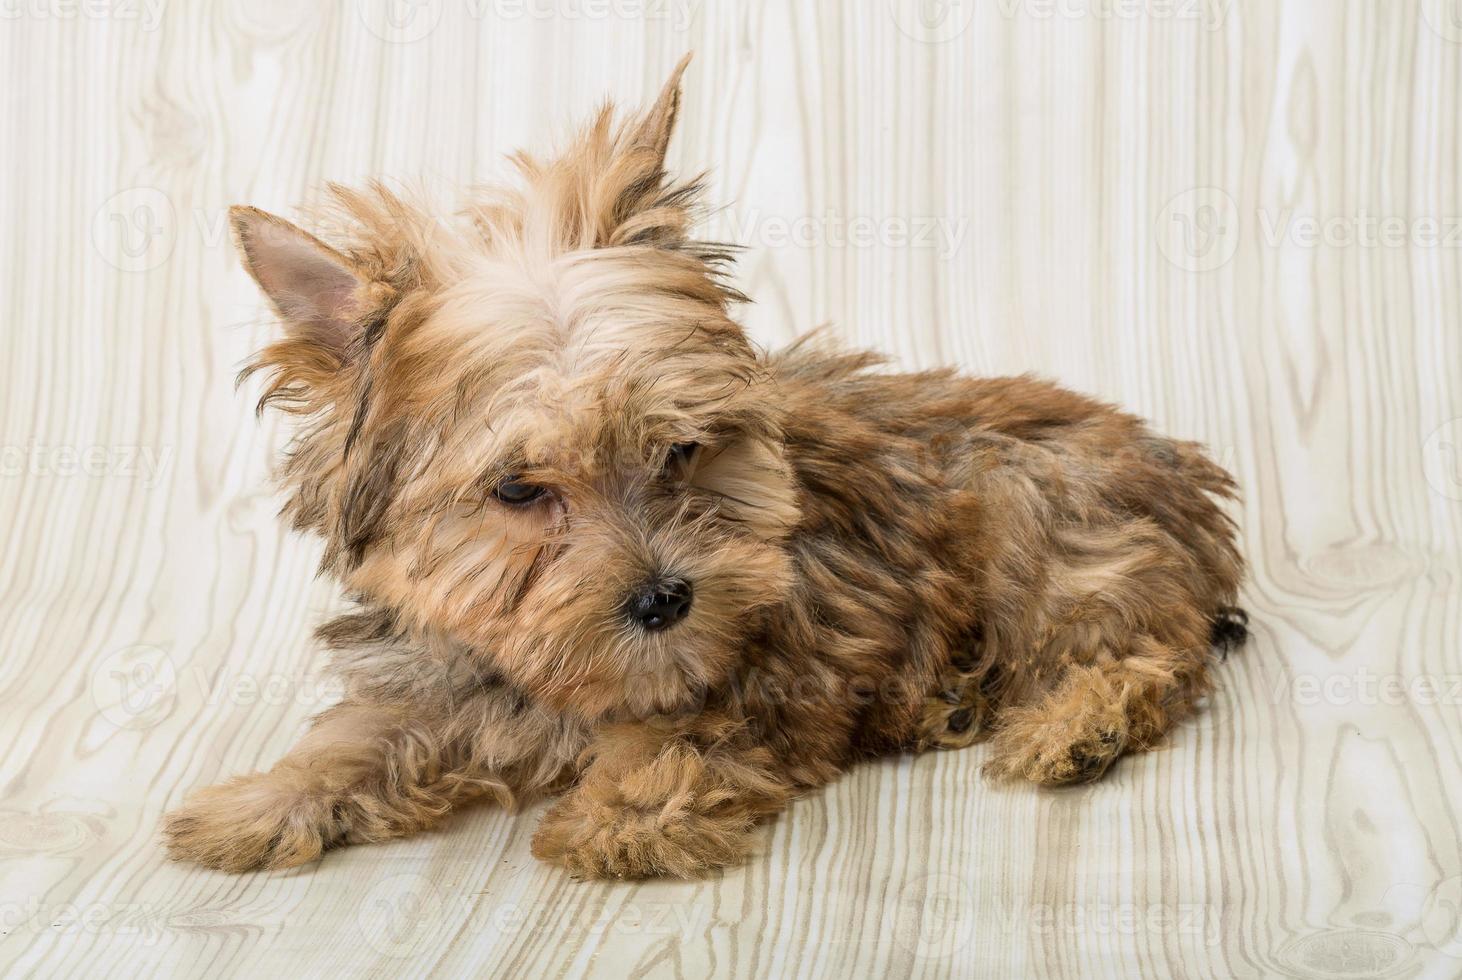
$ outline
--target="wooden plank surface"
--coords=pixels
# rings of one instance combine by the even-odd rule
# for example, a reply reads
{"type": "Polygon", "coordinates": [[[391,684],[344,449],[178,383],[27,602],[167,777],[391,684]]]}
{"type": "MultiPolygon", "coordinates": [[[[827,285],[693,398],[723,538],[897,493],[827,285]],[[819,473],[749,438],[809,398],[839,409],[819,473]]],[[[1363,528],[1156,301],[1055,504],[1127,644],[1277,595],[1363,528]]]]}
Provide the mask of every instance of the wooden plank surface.
{"type": "Polygon", "coordinates": [[[1462,968],[1462,225],[1462,9],[1455,0],[887,0],[857,4],[678,0],[436,0],[338,3],[27,0],[0,6],[0,541],[0,970],[15,976],[908,976],[1455,977],[1462,968]],[[308,632],[339,600],[313,573],[318,546],[282,531],[266,474],[286,434],[276,417],[256,424],[232,374],[270,332],[262,305],[228,248],[222,214],[233,201],[289,212],[328,181],[389,174],[444,188],[501,173],[503,151],[560,137],[604,96],[643,99],[685,50],[695,49],[674,161],[712,171],[712,233],[745,244],[746,324],[772,345],[822,322],[913,367],[951,363],[982,374],[1034,370],[1132,407],[1176,435],[1206,440],[1241,479],[1255,641],[1224,668],[1211,707],[1156,753],[1125,762],[1096,786],[1059,792],[987,786],[977,775],[982,749],[862,767],[772,823],[752,864],[705,883],[577,884],[530,859],[534,816],[476,809],[426,837],[343,852],[295,873],[233,877],[163,862],[157,819],[190,788],[273,761],[329,696],[308,632]]]}

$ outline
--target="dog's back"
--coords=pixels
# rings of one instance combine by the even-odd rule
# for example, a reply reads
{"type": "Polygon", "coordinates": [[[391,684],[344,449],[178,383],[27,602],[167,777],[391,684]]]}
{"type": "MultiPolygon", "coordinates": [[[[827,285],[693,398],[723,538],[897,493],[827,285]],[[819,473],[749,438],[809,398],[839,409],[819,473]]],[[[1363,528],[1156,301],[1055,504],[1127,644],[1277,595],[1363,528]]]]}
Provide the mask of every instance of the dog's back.
{"type": "MultiPolygon", "coordinates": [[[[968,580],[969,590],[927,589],[910,621],[933,616],[940,635],[957,635],[960,611],[967,616],[968,649],[949,644],[913,741],[950,747],[995,734],[992,771],[1051,783],[1096,776],[1126,748],[1149,747],[1209,689],[1209,644],[1242,641],[1243,616],[1233,608],[1242,569],[1232,523],[1219,504],[1234,494],[1234,481],[1195,444],[1157,436],[1141,420],[1094,400],[1032,377],[973,379],[948,371],[904,374],[877,372],[878,357],[840,352],[811,343],[797,345],[767,362],[786,403],[789,457],[810,498],[867,491],[914,502],[913,514],[891,527],[886,503],[860,496],[877,527],[851,519],[827,526],[841,548],[861,552],[866,567],[905,577],[888,545],[905,537],[921,541],[928,557],[968,580]],[[968,602],[964,610],[929,610],[940,602],[968,602]]],[[[904,658],[903,668],[928,669],[915,658],[904,658]]]]}

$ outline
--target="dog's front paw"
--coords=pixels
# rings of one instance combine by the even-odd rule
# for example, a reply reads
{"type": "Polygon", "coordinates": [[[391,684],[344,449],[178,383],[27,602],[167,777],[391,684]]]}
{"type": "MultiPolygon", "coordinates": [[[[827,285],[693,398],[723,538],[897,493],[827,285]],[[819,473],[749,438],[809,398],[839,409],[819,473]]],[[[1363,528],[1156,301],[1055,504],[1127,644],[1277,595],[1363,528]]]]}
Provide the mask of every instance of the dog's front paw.
{"type": "Polygon", "coordinates": [[[703,812],[684,801],[668,802],[664,807],[649,809],[629,805],[611,806],[588,801],[583,793],[576,790],[557,802],[542,819],[531,845],[535,857],[562,866],[578,878],[643,878],[663,876],[694,878],[742,861],[751,846],[753,823],[743,814],[703,812]]]}
{"type": "Polygon", "coordinates": [[[164,818],[164,834],[170,857],[230,872],[293,867],[314,860],[340,836],[339,821],[334,819],[327,801],[306,792],[286,778],[274,773],[255,773],[199,790],[164,818]]]}

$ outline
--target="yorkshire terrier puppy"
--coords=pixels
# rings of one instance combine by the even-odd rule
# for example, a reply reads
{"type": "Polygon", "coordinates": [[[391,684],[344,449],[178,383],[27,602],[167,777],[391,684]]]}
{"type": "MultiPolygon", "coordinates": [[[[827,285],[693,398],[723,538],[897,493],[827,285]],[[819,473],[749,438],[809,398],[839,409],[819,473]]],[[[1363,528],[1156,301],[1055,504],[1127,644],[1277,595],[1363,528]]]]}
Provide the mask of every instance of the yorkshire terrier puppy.
{"type": "Polygon", "coordinates": [[[452,222],[382,187],[333,191],[339,230],[330,243],[252,207],[230,212],[242,260],[283,321],[283,334],[245,369],[268,374],[264,397],[302,421],[281,471],[293,525],[324,538],[323,565],[360,604],[320,630],[346,693],[275,767],[201,790],[165,818],[171,855],[228,871],[299,866],[332,847],[411,835],[483,796],[507,805],[560,792],[533,837],[533,853],[582,877],[698,876],[744,859],[758,823],[866,757],[988,740],[986,772],[1048,785],[1095,779],[1123,753],[1151,748],[1208,690],[1213,646],[1242,642],[1244,615],[1234,608],[1242,567],[1233,525],[1218,505],[1235,484],[1197,445],[1157,436],[1138,419],[1042,380],[881,371],[879,358],[807,340],[770,356],[754,348],[729,312],[743,298],[729,282],[730,249],[692,238],[700,185],[667,177],[664,157],[678,109],[682,62],[651,109],[620,124],[609,106],[558,157],[516,156],[517,185],[472,192],[452,222]]]}

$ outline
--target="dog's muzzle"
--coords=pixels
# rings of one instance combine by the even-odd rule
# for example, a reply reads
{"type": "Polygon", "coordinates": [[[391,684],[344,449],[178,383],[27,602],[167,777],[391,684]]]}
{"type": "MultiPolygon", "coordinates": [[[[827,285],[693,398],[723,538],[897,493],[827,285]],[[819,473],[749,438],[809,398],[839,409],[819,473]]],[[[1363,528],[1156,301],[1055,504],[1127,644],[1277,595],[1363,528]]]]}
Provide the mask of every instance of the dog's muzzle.
{"type": "Polygon", "coordinates": [[[685,618],[691,608],[693,593],[690,584],[679,578],[662,578],[649,583],[626,603],[626,613],[631,620],[647,631],[658,631],[666,629],[685,618]]]}

